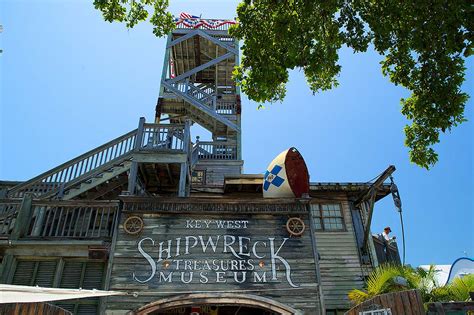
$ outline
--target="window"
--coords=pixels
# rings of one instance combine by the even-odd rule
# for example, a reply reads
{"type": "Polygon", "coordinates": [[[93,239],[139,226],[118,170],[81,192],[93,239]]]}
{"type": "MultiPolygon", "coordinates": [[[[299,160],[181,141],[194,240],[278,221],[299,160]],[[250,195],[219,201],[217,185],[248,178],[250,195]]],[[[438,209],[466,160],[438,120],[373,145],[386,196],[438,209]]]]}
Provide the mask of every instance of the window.
{"type": "Polygon", "coordinates": [[[205,170],[194,170],[192,173],[192,184],[205,184],[205,170]]]}
{"type": "MultiPolygon", "coordinates": [[[[19,285],[66,288],[103,289],[103,278],[105,274],[105,263],[101,261],[88,261],[73,259],[55,259],[53,260],[41,260],[37,261],[29,260],[17,260],[16,266],[12,281],[12,284],[19,285]],[[58,280],[54,277],[58,274],[58,280]]],[[[68,300],[55,302],[58,306],[68,310],[75,314],[98,314],[99,298],[90,298],[88,299],[68,300]]]]}
{"type": "Polygon", "coordinates": [[[311,208],[313,216],[313,220],[316,230],[333,231],[341,231],[345,230],[342,210],[340,204],[312,204],[311,208]]]}

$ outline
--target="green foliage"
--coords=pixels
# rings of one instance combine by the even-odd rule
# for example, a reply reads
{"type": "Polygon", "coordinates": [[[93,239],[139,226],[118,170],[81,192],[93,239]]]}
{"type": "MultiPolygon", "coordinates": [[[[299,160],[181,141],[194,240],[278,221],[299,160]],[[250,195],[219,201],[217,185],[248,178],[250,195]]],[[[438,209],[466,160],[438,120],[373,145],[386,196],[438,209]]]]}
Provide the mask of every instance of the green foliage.
{"type": "Polygon", "coordinates": [[[435,302],[462,301],[469,301],[469,292],[474,291],[474,274],[467,275],[462,278],[457,278],[451,283],[445,286],[439,286],[435,279],[436,271],[433,265],[427,270],[420,268],[415,269],[409,266],[405,266],[385,264],[375,268],[369,276],[366,282],[366,286],[364,290],[353,289],[348,294],[349,299],[355,304],[359,304],[378,295],[405,290],[416,289],[420,291],[424,303],[435,302]],[[400,281],[396,279],[402,279],[405,281],[400,281]]]}
{"type": "Polygon", "coordinates": [[[469,292],[474,292],[474,274],[470,274],[460,278],[455,278],[451,284],[448,287],[452,300],[459,301],[468,301],[470,298],[469,292]]]}
{"type": "Polygon", "coordinates": [[[355,289],[350,291],[348,295],[349,299],[356,304],[359,304],[380,294],[381,294],[412,289],[420,287],[420,279],[419,274],[415,270],[408,266],[385,264],[374,269],[369,276],[366,282],[366,290],[361,290],[355,289]],[[398,280],[403,278],[403,281],[398,280]]]}
{"type": "MultiPolygon", "coordinates": [[[[402,113],[412,124],[405,126],[405,144],[409,149],[410,160],[420,166],[429,169],[437,162],[438,156],[433,147],[439,141],[440,133],[449,132],[454,127],[465,121],[464,110],[469,95],[461,91],[465,73],[464,60],[472,54],[473,22],[469,0],[414,0],[408,1],[368,0],[333,1],[313,0],[243,0],[237,8],[238,22],[230,31],[232,35],[244,40],[242,63],[234,70],[234,77],[249,98],[259,103],[282,101],[286,93],[286,84],[289,78],[289,70],[299,68],[303,70],[312,93],[328,90],[338,85],[337,78],[342,68],[338,63],[339,51],[343,45],[351,48],[356,52],[365,52],[370,46],[385,58],[381,61],[382,73],[396,85],[400,85],[411,91],[410,97],[401,100],[402,113]]],[[[168,0],[94,0],[94,7],[101,11],[105,20],[123,22],[130,28],[147,19],[150,11],[154,10],[150,22],[154,26],[153,33],[159,37],[168,34],[175,26],[168,10],[168,0]]]]}
{"type": "Polygon", "coordinates": [[[94,7],[102,12],[105,21],[112,22],[125,22],[128,28],[133,28],[137,23],[148,20],[149,12],[153,11],[153,13],[149,21],[153,26],[153,32],[158,38],[166,35],[174,29],[173,17],[170,12],[167,11],[169,5],[168,0],[94,0],[94,7]]]}
{"type": "Polygon", "coordinates": [[[458,0],[419,0],[413,1],[369,0],[335,1],[309,0],[244,0],[237,8],[238,24],[231,29],[231,35],[244,40],[242,63],[234,72],[235,78],[249,98],[258,102],[272,102],[284,100],[289,69],[302,68],[313,93],[330,89],[337,86],[337,77],[341,70],[338,60],[338,53],[343,44],[358,52],[365,52],[370,45],[385,58],[381,63],[383,74],[389,77],[390,81],[411,91],[411,96],[401,100],[402,112],[412,123],[405,127],[406,139],[405,143],[410,149],[410,161],[428,169],[436,163],[438,157],[432,146],[439,142],[440,133],[447,132],[464,121],[464,108],[469,96],[460,89],[464,79],[464,59],[472,54],[473,19],[469,17],[470,6],[468,1],[458,0]]]}

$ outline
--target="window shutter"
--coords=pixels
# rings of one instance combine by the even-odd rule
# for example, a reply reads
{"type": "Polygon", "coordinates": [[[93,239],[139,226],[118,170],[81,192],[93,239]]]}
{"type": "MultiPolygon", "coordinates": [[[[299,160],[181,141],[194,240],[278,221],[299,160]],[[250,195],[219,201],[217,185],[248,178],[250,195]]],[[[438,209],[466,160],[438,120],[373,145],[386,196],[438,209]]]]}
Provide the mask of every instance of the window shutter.
{"type": "Polygon", "coordinates": [[[32,277],[34,276],[35,262],[36,261],[18,261],[17,264],[13,278],[12,283],[14,285],[24,285],[29,286],[33,285],[33,281],[32,277]]]}
{"type": "Polygon", "coordinates": [[[97,304],[79,304],[78,306],[77,315],[95,315],[99,312],[97,312],[98,306],[97,304]]]}
{"type": "Polygon", "coordinates": [[[38,269],[36,274],[36,278],[33,285],[37,285],[41,287],[52,287],[56,270],[57,263],[56,259],[52,261],[39,261],[38,264],[38,269]]]}
{"type": "Polygon", "coordinates": [[[83,266],[84,262],[65,261],[63,270],[60,283],[60,288],[81,288],[81,281],[83,266]]]}
{"type": "Polygon", "coordinates": [[[101,289],[103,288],[102,283],[104,272],[104,263],[102,262],[89,262],[86,264],[85,277],[84,275],[83,288],[86,289],[101,289]]]}

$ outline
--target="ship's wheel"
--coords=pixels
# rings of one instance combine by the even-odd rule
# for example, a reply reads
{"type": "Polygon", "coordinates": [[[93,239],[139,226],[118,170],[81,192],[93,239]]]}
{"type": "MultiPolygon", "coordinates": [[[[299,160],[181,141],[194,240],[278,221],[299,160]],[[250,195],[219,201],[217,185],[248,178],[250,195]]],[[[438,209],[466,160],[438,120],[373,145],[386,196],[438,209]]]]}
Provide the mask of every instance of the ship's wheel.
{"type": "Polygon", "coordinates": [[[140,233],[143,229],[144,225],[143,219],[141,217],[137,216],[129,216],[125,221],[123,225],[123,227],[126,233],[130,235],[136,235],[140,233]]]}
{"type": "Polygon", "coordinates": [[[300,236],[304,233],[305,229],[305,225],[302,219],[301,219],[297,217],[292,217],[288,219],[286,224],[286,228],[288,232],[291,236],[300,236]]]}

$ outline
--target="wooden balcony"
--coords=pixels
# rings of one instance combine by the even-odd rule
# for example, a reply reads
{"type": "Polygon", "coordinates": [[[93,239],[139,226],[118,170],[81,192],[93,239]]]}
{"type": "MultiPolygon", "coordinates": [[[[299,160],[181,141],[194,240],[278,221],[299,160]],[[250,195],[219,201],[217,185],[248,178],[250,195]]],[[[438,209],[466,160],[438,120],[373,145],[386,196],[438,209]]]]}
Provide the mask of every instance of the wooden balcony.
{"type": "Polygon", "coordinates": [[[66,239],[89,240],[110,240],[112,236],[118,215],[119,207],[118,201],[63,201],[57,200],[53,201],[33,200],[29,197],[21,199],[0,200],[0,209],[4,210],[0,214],[0,238],[17,240],[20,239],[66,239]]]}
{"type": "Polygon", "coordinates": [[[374,235],[373,237],[373,241],[378,262],[380,264],[388,263],[401,264],[397,243],[395,242],[391,242],[389,243],[383,239],[379,237],[374,235]]]}

